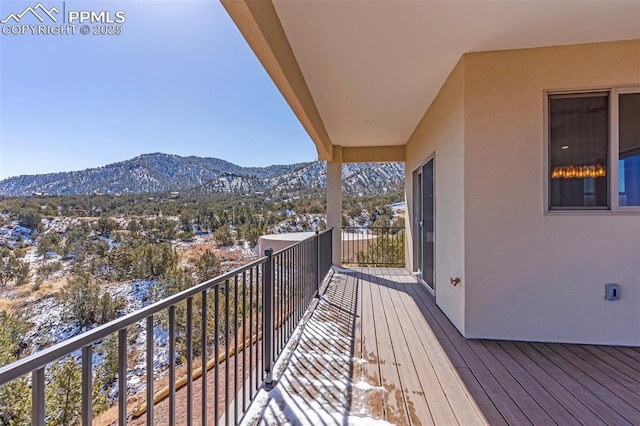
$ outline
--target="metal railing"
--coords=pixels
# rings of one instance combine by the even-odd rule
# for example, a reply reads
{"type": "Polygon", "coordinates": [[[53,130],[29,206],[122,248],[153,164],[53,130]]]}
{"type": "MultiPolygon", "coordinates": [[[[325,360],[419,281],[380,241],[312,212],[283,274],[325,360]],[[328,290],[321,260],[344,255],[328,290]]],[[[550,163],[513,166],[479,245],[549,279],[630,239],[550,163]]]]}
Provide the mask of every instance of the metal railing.
{"type": "Polygon", "coordinates": [[[346,265],[365,266],[405,267],[405,249],[404,245],[405,227],[342,227],[342,263],[346,265]]]}
{"type": "Polygon", "coordinates": [[[319,238],[318,242],[319,254],[318,263],[321,274],[320,276],[323,277],[328,273],[332,265],[332,232],[325,232],[321,233],[317,233],[319,238]]]}
{"type": "Polygon", "coordinates": [[[191,425],[195,414],[199,414],[202,424],[220,423],[226,425],[238,423],[261,386],[271,384],[274,364],[318,290],[331,265],[331,230],[327,230],[277,252],[267,249],[265,256],[251,263],[159,301],[139,310],[0,368],[0,387],[31,374],[32,425],[44,425],[50,413],[45,413],[45,390],[47,383],[47,366],[64,358],[77,356],[82,371],[80,416],[83,426],[92,424],[93,369],[93,346],[117,333],[117,398],[118,424],[124,426],[131,417],[145,415],[147,424],[154,424],[154,405],[161,399],[168,399],[168,423],[175,426],[177,409],[185,410],[186,425],[191,425]],[[127,331],[139,323],[146,323],[146,401],[136,407],[130,407],[127,398],[128,345],[127,331]],[[157,370],[154,366],[154,329],[165,326],[168,337],[168,386],[154,393],[157,370]],[[186,387],[186,401],[178,408],[176,394],[179,386],[186,387]],[[183,361],[184,376],[177,380],[178,354],[183,361]],[[200,379],[200,400],[194,398],[194,383],[200,379]],[[209,374],[213,374],[213,393],[209,387],[209,374]]]}
{"type": "Polygon", "coordinates": [[[265,350],[264,370],[265,374],[265,383],[270,386],[273,380],[272,369],[273,365],[282,352],[300,320],[301,320],[313,297],[319,293],[319,286],[331,267],[331,231],[325,231],[281,251],[274,253],[269,248],[265,252],[267,259],[265,270],[266,278],[264,316],[265,342],[273,342],[269,350],[265,350]],[[267,284],[272,282],[273,290],[267,284]]]}

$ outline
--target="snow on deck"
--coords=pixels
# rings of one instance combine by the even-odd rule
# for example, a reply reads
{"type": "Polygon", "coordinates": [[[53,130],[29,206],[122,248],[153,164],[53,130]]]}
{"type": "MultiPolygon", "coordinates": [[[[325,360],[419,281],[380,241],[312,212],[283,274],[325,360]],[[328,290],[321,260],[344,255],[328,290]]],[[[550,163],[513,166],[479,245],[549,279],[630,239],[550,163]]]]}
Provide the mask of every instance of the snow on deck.
{"type": "Polygon", "coordinates": [[[343,292],[344,286],[337,285],[343,275],[335,269],[325,295],[320,298],[310,317],[306,317],[297,328],[289,344],[274,367],[275,386],[270,392],[261,389],[243,420],[242,425],[269,425],[273,424],[304,425],[330,424],[341,425],[391,425],[382,419],[367,405],[367,395],[372,392],[380,392],[381,388],[368,382],[365,377],[361,377],[359,366],[368,361],[353,356],[355,342],[354,333],[356,319],[353,306],[357,301],[343,292]]]}

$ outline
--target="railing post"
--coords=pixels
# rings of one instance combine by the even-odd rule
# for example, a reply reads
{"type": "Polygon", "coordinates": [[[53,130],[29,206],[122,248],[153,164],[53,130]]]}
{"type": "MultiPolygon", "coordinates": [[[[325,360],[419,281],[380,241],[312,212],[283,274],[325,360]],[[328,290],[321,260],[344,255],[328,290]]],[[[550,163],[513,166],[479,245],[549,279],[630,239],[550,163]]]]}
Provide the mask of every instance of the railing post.
{"type": "Polygon", "coordinates": [[[315,231],[316,239],[316,243],[315,247],[316,251],[316,269],[315,267],[316,275],[316,297],[320,297],[319,290],[320,292],[321,270],[321,265],[320,258],[321,260],[320,249],[320,235],[318,230],[315,231]]]}
{"type": "Polygon", "coordinates": [[[82,426],[91,426],[93,417],[92,408],[93,387],[92,380],[92,345],[88,345],[82,348],[82,383],[81,381],[82,391],[81,395],[82,399],[82,426]]]}
{"type": "Polygon", "coordinates": [[[274,300],[273,259],[273,248],[266,248],[265,253],[267,260],[264,266],[264,275],[263,302],[264,316],[263,320],[264,340],[264,370],[266,374],[264,382],[266,388],[270,388],[273,383],[273,346],[274,324],[274,308],[273,304],[274,300]]]}
{"type": "MultiPolygon", "coordinates": [[[[333,259],[333,247],[331,244],[328,248],[328,257],[329,259],[333,259]]],[[[336,231],[336,229],[335,228],[331,228],[330,233],[331,241],[333,241],[333,235],[336,231]]],[[[341,229],[337,229],[339,230],[337,231],[341,233],[341,229]]],[[[331,265],[331,261],[329,264],[329,268],[331,265]]],[[[337,265],[340,266],[342,265],[337,265]]]]}
{"type": "Polygon", "coordinates": [[[119,426],[126,426],[127,420],[127,329],[123,328],[118,331],[118,415],[118,422],[119,426]]]}
{"type": "Polygon", "coordinates": [[[34,426],[45,426],[45,368],[43,367],[32,372],[32,419],[31,424],[34,426]]]}

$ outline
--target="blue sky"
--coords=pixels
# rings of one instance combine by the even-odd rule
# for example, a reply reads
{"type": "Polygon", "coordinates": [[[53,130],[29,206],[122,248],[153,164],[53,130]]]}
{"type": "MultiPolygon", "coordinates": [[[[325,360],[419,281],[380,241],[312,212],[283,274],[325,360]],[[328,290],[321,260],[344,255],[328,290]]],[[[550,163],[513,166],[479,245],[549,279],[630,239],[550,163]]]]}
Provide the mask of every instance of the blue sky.
{"type": "MultiPolygon", "coordinates": [[[[317,159],[313,144],[219,2],[215,1],[142,1],[66,1],[66,10],[125,11],[127,21],[122,24],[123,35],[0,35],[0,178],[18,175],[85,169],[127,159],[143,153],[158,152],[221,158],[244,166],[307,161],[317,159]]],[[[2,1],[0,5],[0,20],[38,2],[2,1]]],[[[44,6],[62,8],[62,1],[41,0],[44,6]]],[[[38,24],[34,17],[28,17],[19,23],[38,24]]]]}

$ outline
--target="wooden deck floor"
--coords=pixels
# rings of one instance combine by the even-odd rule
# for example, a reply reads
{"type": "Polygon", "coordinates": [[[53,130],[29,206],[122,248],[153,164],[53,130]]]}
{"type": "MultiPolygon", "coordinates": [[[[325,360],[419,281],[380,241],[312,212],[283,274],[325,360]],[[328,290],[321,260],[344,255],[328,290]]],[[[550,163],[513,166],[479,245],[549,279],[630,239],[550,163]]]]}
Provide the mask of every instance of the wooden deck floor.
{"type": "Polygon", "coordinates": [[[347,312],[353,320],[352,326],[343,327],[343,333],[350,331],[352,359],[363,358],[366,362],[351,363],[351,377],[356,381],[361,379],[374,386],[373,391],[369,390],[366,399],[367,409],[372,416],[400,425],[439,424],[483,424],[587,424],[640,425],[640,348],[531,343],[464,339],[435,304],[431,295],[405,269],[363,268],[340,271],[333,280],[340,284],[329,287],[326,297],[337,314],[347,312]]]}

